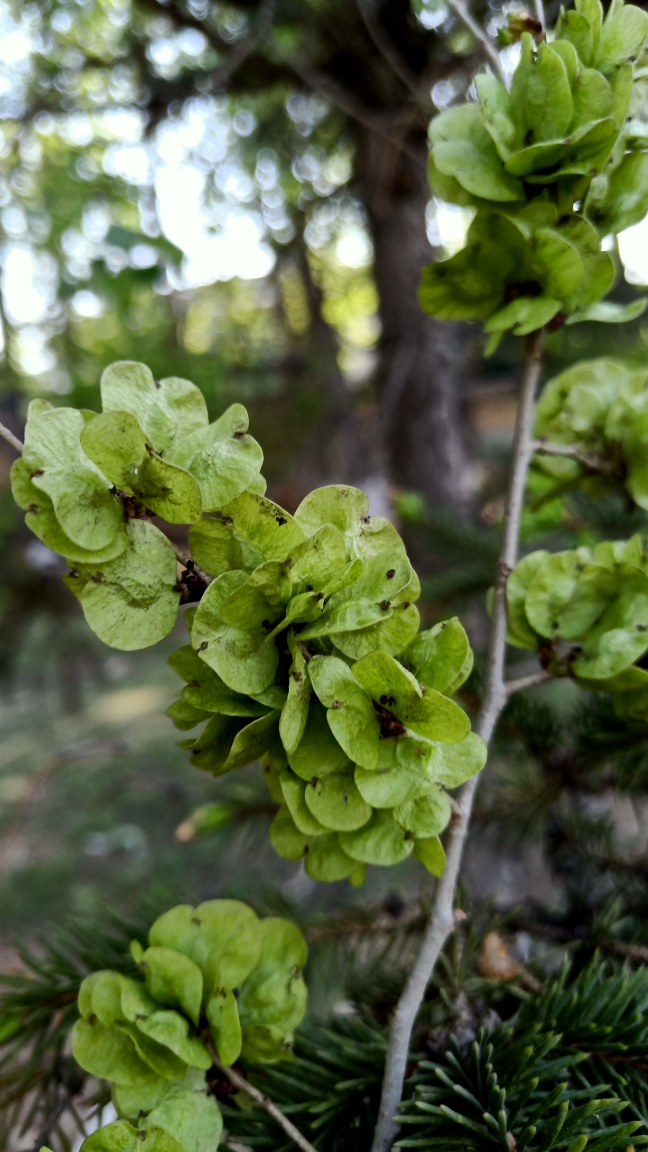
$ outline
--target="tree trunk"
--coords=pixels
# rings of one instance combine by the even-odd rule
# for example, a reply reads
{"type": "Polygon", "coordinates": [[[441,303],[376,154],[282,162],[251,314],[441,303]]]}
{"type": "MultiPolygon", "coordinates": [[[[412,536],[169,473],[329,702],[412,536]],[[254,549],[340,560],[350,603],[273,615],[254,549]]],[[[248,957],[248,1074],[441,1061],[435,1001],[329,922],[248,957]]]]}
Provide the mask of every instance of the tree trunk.
{"type": "Polygon", "coordinates": [[[379,295],[382,332],[380,347],[380,421],[388,474],[395,486],[419,492],[430,504],[466,513],[470,495],[469,476],[462,424],[460,384],[465,328],[433,319],[423,313],[416,297],[422,269],[434,256],[426,234],[425,209],[430,196],[426,175],[427,151],[424,127],[417,125],[407,131],[402,148],[368,130],[359,128],[356,171],[374,245],[376,282],[379,295]]]}

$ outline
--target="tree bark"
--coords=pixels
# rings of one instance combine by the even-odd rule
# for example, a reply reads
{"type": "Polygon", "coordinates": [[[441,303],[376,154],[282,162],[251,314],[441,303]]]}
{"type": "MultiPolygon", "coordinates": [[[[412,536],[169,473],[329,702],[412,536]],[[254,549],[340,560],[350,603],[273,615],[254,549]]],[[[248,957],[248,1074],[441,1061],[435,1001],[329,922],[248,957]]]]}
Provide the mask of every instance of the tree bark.
{"type": "Polygon", "coordinates": [[[439,506],[466,513],[470,500],[468,461],[464,440],[459,382],[464,359],[465,330],[462,326],[432,319],[422,311],[417,298],[422,268],[434,258],[427,236],[425,214],[430,195],[427,179],[427,150],[425,126],[417,119],[404,127],[402,148],[362,127],[358,131],[356,172],[374,245],[376,283],[380,301],[381,336],[379,374],[381,432],[389,478],[397,487],[419,492],[432,506],[439,506]]]}

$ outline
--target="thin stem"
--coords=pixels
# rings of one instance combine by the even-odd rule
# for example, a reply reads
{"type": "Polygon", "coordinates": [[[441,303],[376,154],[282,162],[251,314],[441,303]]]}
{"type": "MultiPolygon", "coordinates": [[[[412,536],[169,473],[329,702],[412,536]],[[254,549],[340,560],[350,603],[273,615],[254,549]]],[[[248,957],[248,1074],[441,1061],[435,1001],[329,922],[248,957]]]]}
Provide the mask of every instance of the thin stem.
{"type": "Polygon", "coordinates": [[[197,576],[207,585],[213,582],[213,578],[182,550],[179,546],[172,544],[176,557],[184,566],[188,571],[193,573],[197,576]]]}
{"type": "Polygon", "coordinates": [[[580,463],[589,470],[596,471],[604,471],[603,462],[599,457],[582,452],[577,445],[564,445],[539,440],[533,442],[533,451],[537,454],[572,459],[580,463]]]}
{"type": "Polygon", "coordinates": [[[22,453],[24,449],[24,445],[7,427],[0,423],[0,437],[4,438],[18,453],[22,453]]]}
{"type": "Polygon", "coordinates": [[[553,674],[547,670],[542,670],[511,681],[505,682],[505,689],[507,698],[518,692],[530,687],[536,686],[544,683],[554,678],[553,674]]]}
{"type": "Polygon", "coordinates": [[[215,1067],[227,1077],[232,1085],[246,1094],[268,1113],[283,1129],[290,1138],[305,1152],[318,1152],[315,1148],[269,1098],[252,1085],[232,1068],[223,1065],[219,1059],[212,1043],[208,1036],[203,1036],[204,1042],[212,1058],[215,1067]]]}
{"type": "Polygon", "coordinates": [[[543,0],[534,0],[534,4],[536,12],[536,16],[539,23],[540,23],[544,32],[546,25],[544,7],[543,0]]]}
{"type": "Polygon", "coordinates": [[[368,32],[374,44],[392,70],[418,102],[421,98],[422,88],[420,81],[411,71],[390,39],[381,26],[373,11],[370,0],[356,0],[358,8],[368,32]]]}
{"type": "Polygon", "coordinates": [[[471,15],[464,0],[448,0],[449,6],[470,31],[477,41],[481,44],[495,74],[506,87],[506,77],[497,48],[493,40],[471,15]]]}
{"type": "MultiPolygon", "coordinates": [[[[437,889],[420,950],[392,1018],[379,1116],[371,1152],[388,1152],[398,1131],[395,1115],[401,1099],[413,1025],[439,955],[455,924],[454,898],[478,777],[472,777],[460,791],[446,846],[446,867],[437,889]]],[[[504,670],[507,628],[506,581],[517,560],[519,528],[527,473],[532,451],[532,432],[534,399],[541,368],[543,332],[539,330],[527,337],[521,391],[517,412],[511,472],[505,511],[502,544],[497,568],[484,699],[474,730],[488,743],[507,698],[504,670]]]]}

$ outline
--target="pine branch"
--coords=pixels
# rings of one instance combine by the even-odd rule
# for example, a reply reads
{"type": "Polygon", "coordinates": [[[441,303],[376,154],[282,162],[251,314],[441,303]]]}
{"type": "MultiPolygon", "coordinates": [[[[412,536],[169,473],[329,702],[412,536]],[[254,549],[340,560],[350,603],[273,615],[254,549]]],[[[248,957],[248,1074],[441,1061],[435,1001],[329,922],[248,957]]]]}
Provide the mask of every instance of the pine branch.
{"type": "Polygon", "coordinates": [[[572,982],[566,966],[557,980],[546,984],[530,997],[509,1023],[481,1033],[469,1051],[453,1041],[442,1065],[421,1060],[410,1083],[414,1095],[402,1108],[401,1118],[412,1137],[400,1140],[398,1147],[475,1150],[479,1152],[488,1147],[545,1152],[555,1147],[592,1148],[597,1152],[626,1152],[630,1138],[634,1147],[648,1145],[645,1046],[648,1035],[645,1011],[648,995],[648,972],[614,975],[597,956],[572,982]],[[626,1123],[618,1117],[628,1107],[637,1118],[626,1123]]]}

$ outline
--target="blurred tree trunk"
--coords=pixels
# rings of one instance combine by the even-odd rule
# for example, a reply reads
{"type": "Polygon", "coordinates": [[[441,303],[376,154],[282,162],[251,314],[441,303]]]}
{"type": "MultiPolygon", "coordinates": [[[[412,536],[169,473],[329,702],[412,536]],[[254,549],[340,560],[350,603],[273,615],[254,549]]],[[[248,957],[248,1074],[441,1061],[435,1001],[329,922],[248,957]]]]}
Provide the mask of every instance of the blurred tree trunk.
{"type": "Polygon", "coordinates": [[[363,127],[358,129],[356,171],[374,245],[376,282],[379,296],[382,329],[379,371],[381,429],[389,478],[397,487],[419,491],[430,503],[466,513],[469,504],[468,461],[464,439],[460,382],[464,361],[465,331],[458,325],[432,319],[423,313],[416,297],[423,267],[434,255],[427,237],[425,213],[430,194],[426,175],[427,153],[425,128],[417,122],[403,133],[403,148],[363,127]]]}

